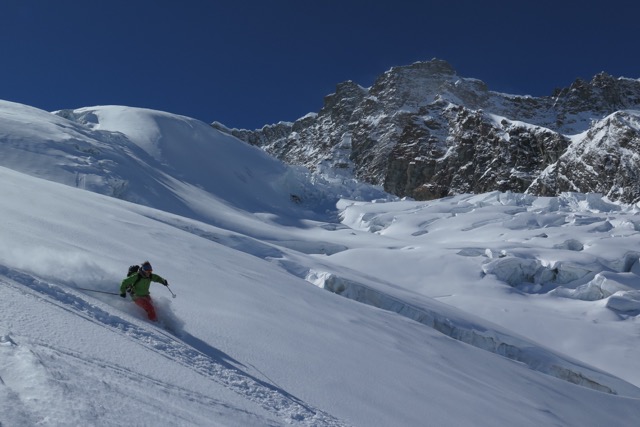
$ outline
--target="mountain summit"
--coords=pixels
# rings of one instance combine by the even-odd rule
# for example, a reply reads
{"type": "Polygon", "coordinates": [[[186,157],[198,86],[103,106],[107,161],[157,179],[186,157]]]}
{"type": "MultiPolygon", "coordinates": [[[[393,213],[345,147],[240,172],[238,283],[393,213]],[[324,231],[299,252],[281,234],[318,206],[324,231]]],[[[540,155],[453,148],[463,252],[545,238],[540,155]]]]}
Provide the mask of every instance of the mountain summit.
{"type": "Polygon", "coordinates": [[[230,130],[219,124],[213,126],[265,150],[285,162],[356,178],[376,185],[393,194],[423,200],[470,192],[477,193],[498,190],[553,196],[569,191],[602,193],[611,199],[629,203],[640,200],[640,184],[634,173],[639,167],[640,80],[613,77],[603,72],[598,74],[590,81],[578,79],[567,88],[556,89],[551,95],[542,97],[514,95],[492,91],[479,79],[460,77],[451,65],[439,58],[392,68],[378,77],[371,87],[365,88],[350,81],[339,84],[335,93],[326,96],[321,110],[291,123],[285,122],[266,126],[258,130],[230,130]]]}

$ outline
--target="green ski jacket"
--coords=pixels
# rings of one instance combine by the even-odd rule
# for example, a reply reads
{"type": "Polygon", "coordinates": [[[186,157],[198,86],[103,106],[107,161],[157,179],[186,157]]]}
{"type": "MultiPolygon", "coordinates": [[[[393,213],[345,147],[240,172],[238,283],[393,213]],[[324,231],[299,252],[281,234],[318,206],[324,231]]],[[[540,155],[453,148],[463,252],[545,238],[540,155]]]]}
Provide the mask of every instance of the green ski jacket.
{"type": "Polygon", "coordinates": [[[157,282],[166,285],[167,281],[160,276],[154,273],[151,274],[150,277],[145,277],[139,274],[140,273],[135,273],[128,277],[123,280],[120,289],[120,293],[122,294],[126,293],[128,287],[133,286],[132,298],[136,298],[134,297],[148,296],[151,282],[157,282]]]}

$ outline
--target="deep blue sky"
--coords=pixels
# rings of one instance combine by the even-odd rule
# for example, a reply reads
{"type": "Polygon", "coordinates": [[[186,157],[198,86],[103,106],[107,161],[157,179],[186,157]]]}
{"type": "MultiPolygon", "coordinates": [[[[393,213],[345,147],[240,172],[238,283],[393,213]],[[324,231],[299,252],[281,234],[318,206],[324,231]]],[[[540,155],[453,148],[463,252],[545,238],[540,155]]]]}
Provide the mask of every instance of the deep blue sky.
{"type": "Polygon", "coordinates": [[[291,121],[321,108],[324,96],[335,91],[335,85],[348,79],[369,87],[376,77],[393,66],[439,57],[451,63],[460,76],[480,78],[493,90],[517,94],[550,95],[555,87],[566,87],[578,77],[589,79],[602,70],[616,76],[640,78],[640,2],[628,0],[588,1],[406,0],[256,0],[207,1],[203,0],[1,0],[0,5],[0,98],[48,110],[115,104],[157,109],[193,117],[207,122],[218,121],[230,127],[254,129],[278,121],[291,121]]]}

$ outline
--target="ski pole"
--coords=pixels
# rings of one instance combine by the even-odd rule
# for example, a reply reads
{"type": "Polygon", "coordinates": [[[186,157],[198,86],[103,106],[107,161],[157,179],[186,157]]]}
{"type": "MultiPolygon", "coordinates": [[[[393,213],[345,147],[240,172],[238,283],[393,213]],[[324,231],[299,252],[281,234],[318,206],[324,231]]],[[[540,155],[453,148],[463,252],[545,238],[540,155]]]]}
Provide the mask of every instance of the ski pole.
{"type": "Polygon", "coordinates": [[[92,289],[84,288],[80,287],[76,287],[76,289],[84,290],[94,292],[107,294],[112,295],[120,295],[117,293],[109,292],[92,289]]]}
{"type": "Polygon", "coordinates": [[[169,287],[169,285],[166,285],[166,287],[170,292],[171,293],[173,298],[176,298],[177,295],[173,293],[173,292],[169,287]]]}

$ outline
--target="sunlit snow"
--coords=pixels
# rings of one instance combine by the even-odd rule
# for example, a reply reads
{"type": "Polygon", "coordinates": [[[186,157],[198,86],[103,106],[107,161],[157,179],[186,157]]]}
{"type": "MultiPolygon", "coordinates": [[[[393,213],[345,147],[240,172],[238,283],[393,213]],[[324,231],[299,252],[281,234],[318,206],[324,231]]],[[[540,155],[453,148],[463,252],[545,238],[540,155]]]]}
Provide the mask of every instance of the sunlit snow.
{"type": "Polygon", "coordinates": [[[162,112],[112,105],[51,113],[0,100],[0,370],[0,426],[283,426],[634,426],[640,418],[640,263],[640,207],[613,203],[596,194],[566,194],[548,199],[509,193],[463,195],[427,202],[399,200],[343,176],[323,177],[284,165],[257,149],[194,119],[162,112]],[[116,294],[128,266],[148,260],[171,287],[153,284],[151,290],[161,321],[148,323],[141,309],[116,294]]]}

